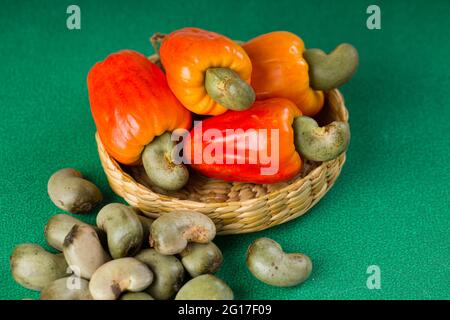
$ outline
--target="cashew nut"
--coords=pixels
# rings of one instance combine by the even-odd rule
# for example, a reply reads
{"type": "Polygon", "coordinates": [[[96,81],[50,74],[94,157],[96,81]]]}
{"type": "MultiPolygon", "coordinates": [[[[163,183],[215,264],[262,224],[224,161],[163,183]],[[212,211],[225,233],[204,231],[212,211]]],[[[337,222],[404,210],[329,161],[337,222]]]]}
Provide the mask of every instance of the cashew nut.
{"type": "Polygon", "coordinates": [[[142,292],[127,292],[121,296],[119,300],[154,300],[154,298],[150,295],[148,293],[142,292]]]}
{"type": "Polygon", "coordinates": [[[328,55],[319,49],[308,49],[304,51],[303,55],[309,66],[309,76],[310,86],[316,90],[322,90],[326,91],[335,88],[339,87],[351,79],[357,68],[359,63],[358,51],[350,44],[345,43],[339,45],[328,55]]]}
{"type": "Polygon", "coordinates": [[[65,259],[70,266],[78,269],[80,276],[86,279],[90,279],[93,273],[103,264],[110,260],[110,256],[108,254],[103,248],[96,232],[91,226],[85,225],[74,225],[65,238],[63,245],[63,251],[65,259]]]}
{"type": "Polygon", "coordinates": [[[151,184],[166,190],[179,190],[187,183],[189,176],[189,172],[184,164],[175,164],[173,159],[175,150],[174,148],[175,142],[171,140],[171,134],[167,132],[153,139],[154,140],[145,147],[141,157],[144,168],[151,184]]]}
{"type": "Polygon", "coordinates": [[[35,244],[21,244],[15,248],[10,258],[10,264],[12,275],[16,282],[29,289],[36,290],[40,290],[55,280],[66,276],[67,264],[62,254],[53,254],[44,250],[43,248],[35,244]]]}
{"type": "Polygon", "coordinates": [[[187,271],[192,277],[196,277],[202,274],[209,274],[217,272],[221,265],[223,261],[223,256],[219,248],[212,242],[206,244],[194,243],[189,243],[185,249],[180,253],[181,261],[183,265],[187,271]]]}
{"type": "Polygon", "coordinates": [[[95,300],[116,300],[124,291],[139,292],[147,288],[153,282],[153,273],[145,264],[134,258],[127,257],[110,261],[98,268],[92,276],[89,286],[90,292],[92,296],[95,300]]]}
{"type": "Polygon", "coordinates": [[[179,289],[182,286],[184,278],[184,271],[183,266],[175,256],[171,256],[160,254],[154,249],[145,249],[135,256],[135,258],[147,265],[151,269],[154,274],[154,281],[146,290],[151,296],[158,300],[166,300],[171,298],[179,289]]]}
{"type": "Polygon", "coordinates": [[[236,110],[238,111],[248,109],[252,105],[255,100],[256,95],[252,87],[245,81],[240,78],[239,74],[229,68],[210,68],[206,70],[205,77],[205,88],[209,96],[215,101],[224,107],[231,110],[236,110]]]}
{"type": "Polygon", "coordinates": [[[336,158],[346,150],[349,144],[350,138],[350,132],[348,123],[337,121],[335,121],[323,127],[319,127],[316,121],[309,117],[301,116],[294,119],[294,124],[293,124],[295,135],[294,137],[296,149],[304,158],[315,161],[328,161],[336,158]]]}
{"type": "Polygon", "coordinates": [[[212,220],[207,216],[197,212],[189,211],[173,211],[175,212],[167,213],[162,215],[154,221],[151,227],[151,238],[150,242],[158,252],[167,255],[171,255],[179,253],[184,250],[188,243],[188,242],[207,243],[213,239],[216,233],[216,229],[212,220]]]}
{"type": "Polygon", "coordinates": [[[92,297],[89,291],[89,283],[87,280],[80,278],[72,279],[72,277],[66,277],[54,281],[44,288],[41,292],[40,296],[40,300],[92,300],[92,297]]]}
{"type": "Polygon", "coordinates": [[[121,258],[127,256],[132,256],[136,254],[142,245],[143,239],[143,229],[142,224],[134,208],[118,203],[113,203],[105,206],[101,209],[97,216],[97,226],[106,232],[108,241],[108,245],[109,251],[113,259],[121,258]]]}
{"type": "Polygon", "coordinates": [[[276,242],[268,238],[259,238],[251,244],[247,252],[247,265],[250,271],[256,278],[265,283],[273,286],[288,287],[297,285],[305,281],[309,276],[312,270],[312,263],[309,257],[303,254],[297,253],[285,254],[280,245],[276,242]]]}
{"type": "MultiPolygon", "coordinates": [[[[51,217],[45,227],[44,233],[48,244],[59,251],[63,251],[63,243],[65,238],[70,231],[74,225],[89,225],[82,221],[75,218],[69,215],[65,214],[58,214],[51,217]]],[[[102,230],[95,227],[93,227],[96,231],[102,243],[105,236],[102,230]]]]}
{"type": "Polygon", "coordinates": [[[178,292],[174,300],[233,300],[234,298],[233,292],[225,282],[213,275],[209,274],[205,274],[194,278],[187,282],[178,292]]]}
{"type": "Polygon", "coordinates": [[[83,178],[82,174],[78,171],[70,168],[62,169],[54,173],[50,178],[48,182],[48,193],[51,199],[56,206],[61,209],[73,213],[81,213],[89,211],[102,200],[102,195],[99,189],[91,182],[83,178]]]}

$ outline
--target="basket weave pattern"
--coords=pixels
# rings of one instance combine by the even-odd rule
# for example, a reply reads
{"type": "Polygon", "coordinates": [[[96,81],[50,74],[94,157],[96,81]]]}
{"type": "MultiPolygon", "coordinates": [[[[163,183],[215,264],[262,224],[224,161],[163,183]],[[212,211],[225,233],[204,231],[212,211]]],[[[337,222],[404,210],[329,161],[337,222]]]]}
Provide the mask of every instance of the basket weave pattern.
{"type": "MultiPolygon", "coordinates": [[[[287,182],[275,184],[260,185],[248,183],[233,183],[210,179],[192,172],[188,183],[182,190],[175,192],[167,192],[151,187],[147,181],[142,167],[122,167],[106,152],[97,134],[96,138],[100,160],[110,185],[114,192],[125,199],[130,205],[139,209],[146,215],[153,218],[165,213],[175,210],[193,210],[207,215],[215,222],[218,234],[233,234],[253,232],[266,229],[293,219],[304,214],[320,200],[333,185],[340,173],[345,160],[345,153],[334,160],[322,163],[306,162],[301,172],[294,178],[287,182]]],[[[348,122],[348,113],[342,96],[337,89],[326,93],[326,104],[319,116],[324,124],[336,120],[348,122]]]]}

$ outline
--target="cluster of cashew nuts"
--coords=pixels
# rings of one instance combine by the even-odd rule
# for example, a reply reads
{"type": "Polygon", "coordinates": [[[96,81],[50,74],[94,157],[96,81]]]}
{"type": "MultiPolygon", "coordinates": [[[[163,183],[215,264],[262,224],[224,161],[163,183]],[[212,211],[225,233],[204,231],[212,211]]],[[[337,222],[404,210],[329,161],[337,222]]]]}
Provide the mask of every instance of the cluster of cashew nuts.
{"type": "MultiPolygon", "coordinates": [[[[114,203],[104,206],[98,213],[95,227],[66,214],[57,214],[49,219],[44,232],[47,243],[59,252],[52,253],[35,244],[24,244],[16,246],[10,258],[11,271],[14,279],[24,287],[41,292],[40,298],[44,300],[110,300],[121,299],[125,300],[206,299],[233,299],[233,292],[223,281],[213,275],[220,268],[223,258],[221,251],[212,241],[216,233],[215,225],[211,219],[202,214],[188,211],[167,213],[155,220],[145,217],[137,210],[123,204],[114,203]]],[[[48,190],[50,197],[58,207],[71,212],[82,212],[96,205],[102,198],[98,188],[90,182],[82,178],[82,174],[73,169],[63,169],[52,175],[49,181],[48,190]]]]}
{"type": "MultiPolygon", "coordinates": [[[[189,211],[177,211],[163,214],[155,220],[143,216],[137,209],[118,203],[105,205],[98,213],[95,227],[66,214],[57,214],[49,219],[44,232],[47,243],[59,253],[52,253],[35,244],[21,244],[15,248],[10,258],[11,271],[15,281],[27,288],[40,291],[41,300],[165,300],[173,298],[180,300],[233,300],[233,292],[227,284],[213,274],[218,271],[223,261],[222,251],[212,242],[216,234],[216,226],[210,218],[200,213],[189,211]]],[[[309,277],[312,269],[311,259],[301,254],[285,254],[277,243],[267,238],[261,238],[254,241],[247,253],[247,264],[250,271],[256,278],[270,285],[279,286],[293,286],[301,283],[309,277]]],[[[93,207],[103,198],[97,187],[83,178],[77,170],[63,169],[50,178],[48,190],[52,200],[67,211],[78,212],[80,208],[93,207]]]]}

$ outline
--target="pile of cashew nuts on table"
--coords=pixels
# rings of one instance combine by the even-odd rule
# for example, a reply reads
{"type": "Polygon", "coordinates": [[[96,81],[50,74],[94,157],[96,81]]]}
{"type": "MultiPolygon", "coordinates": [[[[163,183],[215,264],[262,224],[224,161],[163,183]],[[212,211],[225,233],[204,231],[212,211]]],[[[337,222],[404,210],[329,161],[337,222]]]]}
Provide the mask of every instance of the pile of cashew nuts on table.
{"type": "MultiPolygon", "coordinates": [[[[11,272],[16,282],[27,288],[40,291],[40,300],[165,300],[169,299],[184,300],[230,300],[234,298],[233,291],[225,282],[214,275],[219,269],[223,261],[222,251],[212,242],[217,232],[212,219],[200,213],[189,211],[177,211],[163,214],[155,220],[145,217],[135,208],[119,203],[112,203],[103,207],[98,213],[95,227],[67,214],[58,214],[51,217],[45,228],[45,237],[48,244],[59,253],[51,253],[38,245],[27,243],[16,246],[10,258],[11,272]]],[[[312,270],[311,260],[305,255],[297,253],[286,254],[277,242],[267,238],[258,238],[248,248],[246,262],[249,270],[257,279],[269,285],[284,287],[294,286],[306,281],[312,270]]],[[[74,169],[62,169],[51,176],[48,185],[49,196],[59,208],[72,213],[88,212],[103,200],[99,189],[74,169]]]]}

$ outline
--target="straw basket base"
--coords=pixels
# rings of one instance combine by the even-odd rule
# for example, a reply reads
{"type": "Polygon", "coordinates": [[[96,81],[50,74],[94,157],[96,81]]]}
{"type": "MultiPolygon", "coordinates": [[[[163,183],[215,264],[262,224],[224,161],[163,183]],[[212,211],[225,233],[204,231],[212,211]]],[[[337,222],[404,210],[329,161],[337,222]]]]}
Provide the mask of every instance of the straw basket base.
{"type": "MultiPolygon", "coordinates": [[[[302,170],[296,177],[287,182],[272,184],[233,183],[210,179],[192,171],[188,183],[183,189],[176,192],[169,192],[150,186],[142,166],[130,167],[122,166],[109,156],[96,133],[96,138],[100,160],[110,185],[114,192],[125,199],[130,205],[139,209],[147,216],[155,218],[162,214],[176,210],[193,210],[207,215],[215,222],[218,234],[236,234],[253,232],[266,229],[293,219],[304,214],[320,200],[333,185],[340,173],[345,160],[345,153],[331,161],[321,163],[306,161],[302,170]]],[[[326,105],[317,117],[318,122],[322,125],[336,120],[348,122],[348,113],[342,96],[337,89],[326,93],[326,105]]]]}

